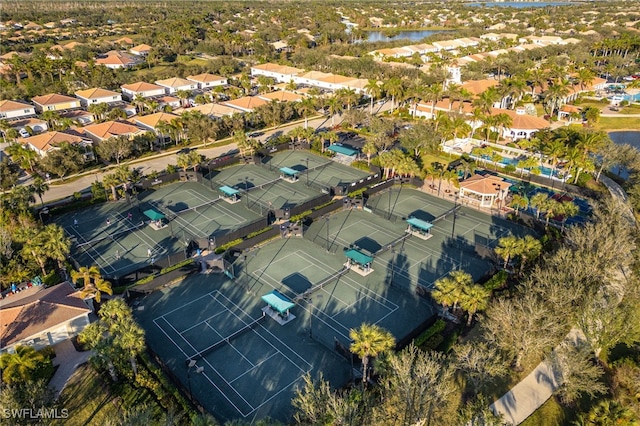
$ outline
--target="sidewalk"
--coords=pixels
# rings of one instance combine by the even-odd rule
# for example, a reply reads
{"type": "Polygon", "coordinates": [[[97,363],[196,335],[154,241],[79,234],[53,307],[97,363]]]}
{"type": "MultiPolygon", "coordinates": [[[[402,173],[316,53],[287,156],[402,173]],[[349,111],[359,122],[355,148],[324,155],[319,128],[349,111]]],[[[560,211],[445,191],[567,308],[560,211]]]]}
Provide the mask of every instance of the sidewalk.
{"type": "Polygon", "coordinates": [[[64,341],[55,345],[54,348],[56,355],[53,361],[53,365],[58,367],[53,377],[49,383],[49,387],[55,392],[55,396],[57,399],[67,382],[79,366],[87,362],[89,358],[93,355],[93,351],[77,352],[74,346],[70,339],[64,341]]]}

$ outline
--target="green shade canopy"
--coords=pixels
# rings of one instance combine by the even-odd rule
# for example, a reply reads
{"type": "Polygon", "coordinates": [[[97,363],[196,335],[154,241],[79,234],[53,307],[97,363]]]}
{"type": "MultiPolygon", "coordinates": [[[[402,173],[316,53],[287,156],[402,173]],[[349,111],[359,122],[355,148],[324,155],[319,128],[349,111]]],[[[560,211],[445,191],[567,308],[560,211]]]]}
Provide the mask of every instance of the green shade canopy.
{"type": "Polygon", "coordinates": [[[272,308],[282,314],[284,314],[289,310],[295,306],[288,298],[276,290],[274,290],[260,298],[265,302],[272,308]]]}
{"type": "Polygon", "coordinates": [[[433,224],[420,219],[414,218],[410,218],[405,221],[412,226],[427,232],[429,230],[433,227],[433,224]]]}
{"type": "Polygon", "coordinates": [[[295,176],[300,173],[296,170],[292,169],[288,167],[283,167],[279,169],[284,175],[289,176],[295,176]]]}
{"type": "Polygon", "coordinates": [[[153,221],[157,221],[165,218],[165,215],[152,209],[144,210],[143,214],[153,221]]]}
{"type": "Polygon", "coordinates": [[[369,264],[373,261],[373,257],[368,256],[358,250],[354,249],[350,249],[346,251],[345,252],[345,256],[349,259],[361,265],[365,265],[369,264]]]}
{"type": "Polygon", "coordinates": [[[341,154],[349,156],[353,156],[357,154],[357,151],[343,146],[342,145],[332,144],[327,148],[331,151],[341,154]]]}
{"type": "Polygon", "coordinates": [[[239,192],[239,190],[237,190],[228,186],[221,186],[219,189],[222,193],[228,196],[230,196],[237,195],[239,192]]]}

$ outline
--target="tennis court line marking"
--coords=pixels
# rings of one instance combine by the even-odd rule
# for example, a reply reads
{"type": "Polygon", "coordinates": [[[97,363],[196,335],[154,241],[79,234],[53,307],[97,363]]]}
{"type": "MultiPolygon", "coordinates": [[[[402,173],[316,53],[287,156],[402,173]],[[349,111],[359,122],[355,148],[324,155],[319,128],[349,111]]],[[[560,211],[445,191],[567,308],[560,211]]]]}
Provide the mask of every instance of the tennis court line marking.
{"type": "MultiPolygon", "coordinates": [[[[182,353],[186,360],[190,358],[186,353],[167,332],[159,323],[158,319],[162,318],[166,324],[168,324],[196,353],[198,352],[188,340],[179,332],[175,328],[164,316],[182,309],[200,299],[207,297],[211,297],[230,313],[246,326],[247,322],[226,306],[220,302],[214,294],[220,295],[246,316],[248,314],[220,292],[216,290],[199,297],[164,314],[153,320],[156,325],[165,335],[182,353]]],[[[298,377],[290,383],[285,386],[271,397],[255,408],[247,401],[211,364],[205,357],[204,361],[218,376],[222,380],[243,400],[252,411],[246,413],[237,407],[217,385],[213,381],[204,371],[202,374],[219,393],[244,417],[249,416],[265,404],[287,389],[296,382],[299,381],[302,375],[298,377]]],[[[252,331],[276,351],[275,355],[279,353],[301,372],[305,374],[312,369],[311,365],[293,350],[290,350],[299,357],[309,368],[305,371],[300,365],[289,358],[263,336],[252,329],[252,331]]],[[[257,324],[282,345],[285,346],[283,342],[262,325],[257,324]]],[[[242,374],[246,374],[256,367],[253,367],[242,374]]],[[[263,360],[260,364],[267,361],[263,360]]]]}
{"type": "MultiPolygon", "coordinates": [[[[92,250],[101,260],[102,258],[103,264],[102,269],[106,270],[107,266],[111,271],[110,273],[115,273],[116,269],[111,265],[111,262],[109,262],[97,251],[90,245],[89,244],[88,249],[85,249],[85,253],[89,254],[89,255],[98,265],[97,257],[95,257],[89,253],[89,250],[92,250]]],[[[86,243],[88,242],[78,231],[72,228],[79,238],[80,238],[86,243]]],[[[68,233],[69,233],[69,231],[65,229],[68,233]]]]}
{"type": "MultiPolygon", "coordinates": [[[[248,362],[250,364],[252,368],[251,368],[252,370],[255,366],[250,360],[245,357],[243,353],[238,350],[231,342],[228,342],[228,345],[232,347],[240,356],[242,358],[248,362]]],[[[215,332],[221,339],[225,339],[224,336],[219,333],[212,325],[205,321],[206,326],[215,332]]]]}
{"type": "MultiPolygon", "coordinates": [[[[247,370],[243,373],[228,382],[230,384],[236,381],[247,374],[251,372],[253,369],[258,367],[272,358],[280,353],[281,352],[275,352],[268,357],[254,365],[255,364],[251,364],[252,368],[247,370]]],[[[242,357],[246,359],[244,356],[242,357]]]]}
{"type": "MultiPolygon", "coordinates": [[[[239,393],[233,386],[229,385],[228,381],[221,375],[205,357],[203,357],[202,360],[230,387],[249,407],[253,409],[253,406],[241,395],[239,393]]],[[[238,408],[226,395],[208,376],[205,371],[201,374],[206,377],[211,384],[220,392],[239,413],[243,414],[243,411],[238,408]]],[[[187,339],[174,328],[172,324],[168,322],[165,317],[164,321],[186,342],[194,351],[196,355],[198,353],[197,349],[192,345],[188,339],[187,339]]],[[[185,358],[189,359],[192,358],[188,356],[185,358]]]]}
{"type": "MultiPolygon", "coordinates": [[[[211,206],[225,215],[232,217],[238,224],[247,221],[242,216],[234,212],[229,210],[222,205],[217,205],[221,202],[216,200],[208,200],[197,193],[194,193],[194,196],[204,203],[212,203],[211,206]]],[[[188,190],[191,191],[193,190],[188,190]]]]}
{"type": "Polygon", "coordinates": [[[208,321],[213,319],[222,314],[224,313],[222,312],[220,312],[207,318],[202,321],[199,322],[192,326],[185,329],[181,331],[181,333],[185,333],[195,328],[208,321]]]}

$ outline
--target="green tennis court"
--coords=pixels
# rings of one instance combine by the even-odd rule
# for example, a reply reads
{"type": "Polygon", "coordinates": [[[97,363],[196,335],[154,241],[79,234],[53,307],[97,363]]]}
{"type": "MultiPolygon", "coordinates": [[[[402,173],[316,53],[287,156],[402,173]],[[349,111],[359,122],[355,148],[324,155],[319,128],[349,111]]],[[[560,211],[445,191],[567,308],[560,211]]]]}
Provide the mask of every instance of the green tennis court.
{"type": "Polygon", "coordinates": [[[311,185],[323,187],[331,187],[343,184],[347,184],[360,181],[371,175],[367,172],[363,171],[335,162],[328,158],[301,151],[285,151],[287,152],[278,153],[269,159],[265,164],[275,171],[282,167],[287,167],[301,172],[300,180],[306,182],[307,178],[311,185]],[[309,172],[307,177],[307,169],[309,172]]]}
{"type": "Polygon", "coordinates": [[[220,198],[220,193],[201,184],[193,182],[185,182],[168,185],[139,195],[140,207],[143,211],[149,208],[157,210],[167,215],[169,230],[173,235],[182,238],[183,233],[188,236],[206,238],[224,233],[238,228],[261,217],[259,214],[247,209],[241,204],[229,204],[220,198]]]}
{"type": "Polygon", "coordinates": [[[256,165],[239,165],[229,167],[220,171],[212,177],[211,186],[216,187],[227,186],[241,192],[240,199],[249,208],[257,212],[265,212],[270,209],[289,208],[321,195],[320,191],[306,186],[302,181],[294,182],[288,182],[281,179],[279,170],[272,171],[256,165]]]}

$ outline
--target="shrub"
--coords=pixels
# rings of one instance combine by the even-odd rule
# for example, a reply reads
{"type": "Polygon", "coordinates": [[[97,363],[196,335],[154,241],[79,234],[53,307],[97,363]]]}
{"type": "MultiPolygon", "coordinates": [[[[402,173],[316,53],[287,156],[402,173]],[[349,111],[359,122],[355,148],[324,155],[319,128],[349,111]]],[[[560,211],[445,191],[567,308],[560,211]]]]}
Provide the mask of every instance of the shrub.
{"type": "Polygon", "coordinates": [[[158,275],[162,275],[171,272],[180,268],[186,265],[188,265],[194,262],[194,259],[190,258],[185,260],[174,265],[168,267],[161,270],[158,275]]]}
{"type": "Polygon", "coordinates": [[[363,188],[353,191],[354,192],[349,192],[348,197],[351,198],[356,198],[361,196],[365,193],[368,188],[367,187],[363,187],[363,188]]]}
{"type": "Polygon", "coordinates": [[[444,337],[440,334],[435,334],[425,341],[420,347],[424,350],[434,350],[444,341],[444,337]]]}
{"type": "Polygon", "coordinates": [[[249,239],[259,235],[268,231],[273,228],[269,227],[266,227],[256,231],[255,231],[251,233],[246,236],[246,239],[249,239]]]}
{"type": "Polygon", "coordinates": [[[52,271],[42,278],[43,284],[45,287],[49,287],[60,283],[62,280],[57,271],[52,271]]]}
{"type": "Polygon", "coordinates": [[[444,330],[446,325],[445,321],[439,318],[435,323],[421,334],[414,340],[414,344],[418,347],[422,347],[430,338],[444,330]]]}
{"type": "Polygon", "coordinates": [[[224,252],[233,246],[234,246],[242,242],[244,240],[241,238],[234,240],[227,243],[216,248],[215,250],[215,254],[220,254],[224,252]]]}
{"type": "Polygon", "coordinates": [[[332,200],[328,202],[315,207],[312,210],[314,211],[319,210],[330,205],[334,203],[334,201],[332,200]]]}
{"type": "Polygon", "coordinates": [[[501,288],[506,284],[508,278],[508,274],[505,270],[500,270],[495,274],[484,284],[484,288],[491,291],[501,288]]]}
{"type": "Polygon", "coordinates": [[[369,172],[369,167],[366,161],[364,161],[358,160],[360,161],[355,161],[351,163],[351,167],[353,167],[357,169],[369,172]]]}
{"type": "Polygon", "coordinates": [[[292,223],[294,223],[298,222],[302,220],[307,216],[308,216],[312,214],[312,210],[307,210],[297,215],[290,217],[289,221],[292,223]]]}

